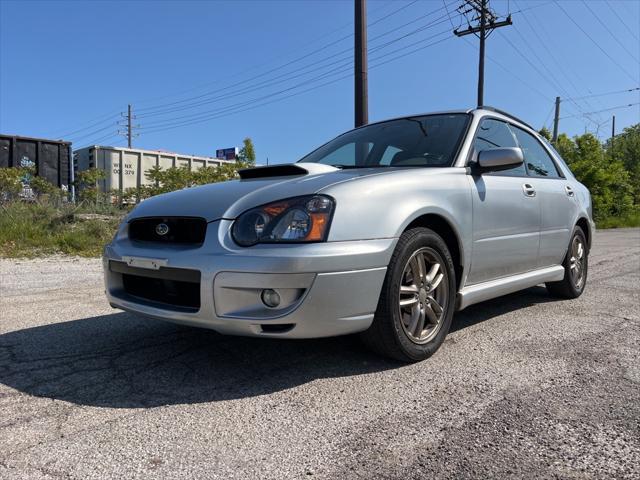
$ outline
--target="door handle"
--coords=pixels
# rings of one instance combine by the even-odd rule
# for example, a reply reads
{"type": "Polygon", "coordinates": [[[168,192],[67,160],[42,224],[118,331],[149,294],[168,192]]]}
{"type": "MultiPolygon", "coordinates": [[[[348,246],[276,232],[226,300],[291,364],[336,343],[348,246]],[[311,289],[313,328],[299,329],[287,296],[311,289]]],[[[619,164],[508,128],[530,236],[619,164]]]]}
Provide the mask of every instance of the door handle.
{"type": "Polygon", "coordinates": [[[565,186],[565,191],[567,195],[567,196],[572,197],[575,195],[573,189],[568,185],[565,186]]]}
{"type": "Polygon", "coordinates": [[[533,187],[533,186],[527,183],[526,183],[522,186],[524,194],[524,195],[528,197],[535,197],[536,195],[536,191],[533,187]]]}

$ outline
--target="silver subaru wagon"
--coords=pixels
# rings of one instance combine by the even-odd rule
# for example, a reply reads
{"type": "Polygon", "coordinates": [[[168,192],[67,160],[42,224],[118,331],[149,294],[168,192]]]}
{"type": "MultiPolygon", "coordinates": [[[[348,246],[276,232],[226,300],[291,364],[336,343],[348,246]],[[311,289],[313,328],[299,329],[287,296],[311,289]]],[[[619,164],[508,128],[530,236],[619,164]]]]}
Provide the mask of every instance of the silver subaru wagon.
{"type": "Polygon", "coordinates": [[[147,199],[129,214],[104,252],[105,291],[111,305],[131,312],[228,334],[299,339],[359,333],[365,343],[377,352],[402,361],[417,361],[431,356],[445,340],[455,311],[485,300],[544,283],[552,296],[576,299],[585,289],[590,245],[594,233],[589,192],[573,175],[554,148],[527,124],[504,112],[487,107],[473,110],[416,115],[374,123],[340,135],[295,163],[241,170],[239,180],[190,188],[147,199]]]}

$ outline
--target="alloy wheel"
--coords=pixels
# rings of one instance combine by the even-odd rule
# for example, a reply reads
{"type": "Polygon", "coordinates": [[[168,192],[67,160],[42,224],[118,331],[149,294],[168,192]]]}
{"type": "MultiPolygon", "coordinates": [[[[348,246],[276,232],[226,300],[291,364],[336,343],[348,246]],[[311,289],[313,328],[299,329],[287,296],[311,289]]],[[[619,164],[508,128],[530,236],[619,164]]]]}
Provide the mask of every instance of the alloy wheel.
{"type": "Polygon", "coordinates": [[[444,266],[444,261],[436,251],[430,248],[422,248],[412,254],[405,266],[402,276],[399,294],[399,310],[402,328],[409,339],[416,344],[426,344],[436,336],[442,325],[449,298],[447,270],[444,266]]]}
{"type": "Polygon", "coordinates": [[[585,250],[583,242],[579,235],[574,236],[572,243],[569,262],[571,278],[576,289],[581,290],[584,280],[584,265],[586,257],[585,254],[585,250]]]}

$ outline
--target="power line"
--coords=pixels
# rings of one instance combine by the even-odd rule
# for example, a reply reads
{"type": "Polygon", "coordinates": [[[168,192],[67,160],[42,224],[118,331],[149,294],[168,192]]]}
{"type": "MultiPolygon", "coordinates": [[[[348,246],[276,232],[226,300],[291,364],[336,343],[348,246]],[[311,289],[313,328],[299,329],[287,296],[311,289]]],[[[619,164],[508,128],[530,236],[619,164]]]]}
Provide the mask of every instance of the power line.
{"type": "MultiPolygon", "coordinates": [[[[585,87],[589,81],[583,77],[578,69],[572,69],[568,72],[566,67],[572,64],[572,59],[565,55],[561,49],[553,45],[552,36],[546,27],[547,21],[541,21],[535,12],[531,11],[528,15],[535,23],[535,27],[529,22],[526,16],[524,18],[535,35],[539,38],[541,43],[545,46],[548,53],[557,66],[559,71],[561,72],[575,92],[574,96],[581,90],[574,81],[585,88],[587,93],[592,93],[589,89],[585,87]],[[551,45],[547,46],[544,39],[549,39],[551,45]],[[542,38],[538,33],[539,29],[542,38]]],[[[588,101],[583,101],[587,109],[592,110],[598,110],[588,101]]],[[[603,106],[597,99],[596,102],[603,106]]]]}
{"type": "Polygon", "coordinates": [[[77,148],[74,148],[74,150],[85,148],[89,146],[97,145],[101,143],[111,139],[112,138],[117,138],[119,134],[115,133],[110,133],[102,137],[95,139],[90,142],[85,144],[81,147],[77,148]]]}
{"type": "MultiPolygon", "coordinates": [[[[269,94],[215,110],[169,119],[159,123],[147,124],[145,129],[176,125],[176,122],[181,126],[184,122],[206,120],[211,119],[212,115],[217,117],[218,114],[227,112],[239,107],[241,107],[273,97],[282,94],[335,75],[349,71],[351,67],[348,66],[344,68],[336,68],[329,72],[308,81],[302,82],[284,89],[269,94]]],[[[443,31],[421,40],[373,58],[374,61],[378,60],[403,50],[410,47],[431,39],[449,31],[443,31]]],[[[333,83],[329,82],[318,86],[318,87],[333,83]]]]}
{"type": "MultiPolygon", "coordinates": [[[[205,118],[189,121],[174,125],[169,125],[165,127],[154,129],[144,133],[153,133],[195,124],[239,113],[280,101],[312,91],[348,78],[352,78],[352,72],[316,86],[268,101],[234,110],[222,111],[218,114],[214,114],[205,118]]],[[[447,37],[435,41],[427,45],[425,45],[401,56],[371,66],[370,70],[403,57],[409,54],[440,43],[453,37],[449,35],[447,37]]],[[[448,30],[437,35],[441,35],[448,32],[448,30]]]]}
{"type": "Polygon", "coordinates": [[[605,0],[606,5],[607,5],[612,12],[635,40],[640,42],[640,39],[632,30],[626,23],[623,19],[610,4],[609,0],[605,0]]]}
{"type": "Polygon", "coordinates": [[[581,97],[573,97],[574,100],[578,100],[592,98],[600,97],[605,96],[617,94],[632,92],[636,91],[640,91],[640,87],[636,87],[636,88],[607,92],[595,94],[593,94],[581,97]]]}
{"type": "MultiPolygon", "coordinates": [[[[279,91],[268,95],[277,95],[322,79],[332,75],[338,74],[349,69],[353,58],[351,57],[345,61],[341,60],[332,63],[340,63],[338,66],[318,76],[308,79],[279,91]]],[[[249,92],[259,90],[266,86],[272,86],[281,83],[285,83],[290,80],[301,75],[292,77],[266,85],[260,84],[251,88],[247,88],[221,96],[201,102],[197,105],[192,105],[188,108],[193,108],[218,101],[227,99],[242,95],[249,92]]],[[[391,45],[396,42],[418,32],[426,30],[446,21],[436,19],[427,25],[389,41],[371,50],[372,52],[376,52],[391,45]]],[[[169,122],[194,118],[198,118],[209,113],[205,112],[198,112],[155,122],[147,123],[146,128],[163,125],[169,122]]],[[[384,54],[375,56],[374,61],[402,50],[407,47],[403,47],[384,54]]],[[[430,36],[415,43],[416,44],[430,39],[434,36],[430,36]]],[[[260,97],[249,100],[249,102],[266,98],[264,97],[260,97]]],[[[409,44],[409,48],[415,44],[409,44]]],[[[187,109],[184,106],[181,110],[187,109]]]]}
{"type": "Polygon", "coordinates": [[[111,119],[117,117],[119,112],[114,112],[109,114],[105,118],[105,115],[101,115],[90,120],[87,122],[93,122],[97,120],[102,119],[101,120],[84,127],[65,133],[61,135],[51,135],[50,137],[56,138],[60,138],[69,137],[76,134],[94,127],[100,125],[106,121],[111,119]]]}
{"type": "MultiPolygon", "coordinates": [[[[272,78],[259,82],[254,85],[249,85],[225,94],[210,98],[204,98],[225,91],[272,73],[281,68],[279,67],[241,82],[218,89],[190,98],[166,104],[173,107],[162,110],[160,106],[138,109],[145,111],[152,110],[151,112],[139,114],[140,118],[165,114],[194,108],[257,90],[263,87],[284,83],[294,78],[298,78],[307,74],[320,70],[325,67],[333,65],[353,56],[353,51],[350,47],[333,54],[272,78]],[[349,55],[341,59],[336,57],[347,53],[349,55]],[[331,60],[333,61],[323,66],[318,64],[331,60]],[[306,73],[297,73],[310,68],[306,73]]],[[[369,50],[373,52],[385,47],[402,39],[415,34],[437,24],[437,19],[424,26],[369,50]]],[[[409,22],[369,39],[373,42],[414,22],[418,19],[415,19],[409,22]]],[[[430,12],[418,18],[419,19],[432,15],[443,9],[441,8],[430,12]]],[[[299,58],[309,58],[307,56],[299,58]]]]}
{"type": "Polygon", "coordinates": [[[78,137],[71,137],[69,140],[73,142],[77,142],[81,139],[91,137],[106,130],[110,129],[114,129],[114,127],[117,127],[117,122],[112,122],[112,123],[101,128],[86,134],[82,135],[78,137]]]}
{"type": "Polygon", "coordinates": [[[601,19],[591,8],[584,0],[581,1],[584,5],[600,24],[610,35],[622,48],[635,62],[640,63],[640,60],[627,49],[627,48],[611,30],[601,19]]]}
{"type": "MultiPolygon", "coordinates": [[[[227,93],[213,97],[163,110],[140,114],[138,118],[145,118],[193,109],[198,107],[215,103],[269,87],[285,83],[297,78],[303,77],[317,71],[333,65],[340,64],[335,68],[340,68],[351,62],[353,58],[353,54],[352,47],[337,53],[341,54],[347,53],[349,55],[335,57],[335,54],[304,66],[296,70],[284,73],[270,79],[259,82],[253,85],[249,85],[227,93]],[[328,60],[334,60],[330,62],[322,64],[328,60]],[[309,67],[316,67],[308,70],[309,67]],[[291,74],[301,72],[294,75],[291,74]]],[[[443,23],[445,16],[440,16],[429,23],[375,47],[369,50],[371,54],[411,36],[443,23]]],[[[374,41],[395,31],[395,29],[375,37],[372,40],[374,41]]],[[[437,12],[435,11],[423,16],[423,18],[437,12]]],[[[403,25],[404,26],[414,22],[414,20],[403,25]]]]}
{"type": "Polygon", "coordinates": [[[514,15],[520,13],[538,8],[549,4],[553,2],[551,0],[541,3],[539,3],[539,2],[524,8],[518,9],[517,11],[511,12],[511,15],[514,15]]]}
{"type": "MultiPolygon", "coordinates": [[[[317,43],[321,40],[325,40],[333,34],[353,25],[353,21],[349,21],[336,28],[324,33],[323,34],[304,44],[301,48],[297,48],[289,52],[273,57],[267,61],[252,66],[241,71],[226,77],[227,80],[239,77],[251,71],[273,63],[277,60],[295,53],[303,51],[308,47],[317,43]]],[[[134,102],[138,104],[144,104],[167,98],[178,96],[215,85],[222,82],[219,80],[214,82],[209,82],[178,92],[148,99],[135,100],[134,102]]],[[[368,27],[372,27],[382,21],[385,20],[416,3],[419,0],[414,0],[409,3],[383,16],[368,24],[368,27]]],[[[352,37],[354,33],[350,33],[320,48],[328,47],[352,37]]],[[[390,0],[389,2],[373,10],[372,13],[381,11],[394,4],[394,0],[390,0]]],[[[154,107],[142,107],[139,111],[145,109],[154,107]]],[[[305,55],[304,58],[313,54],[313,52],[305,55]]]]}
{"type": "MultiPolygon", "coordinates": [[[[158,105],[150,107],[144,107],[137,110],[140,112],[150,110],[154,110],[179,104],[189,101],[197,100],[222,91],[239,86],[260,78],[299,62],[306,60],[316,54],[326,50],[332,46],[353,37],[353,32],[336,40],[322,46],[308,53],[306,53],[278,66],[249,78],[242,81],[231,84],[224,87],[195,96],[173,102],[158,105]]],[[[415,0],[410,3],[401,7],[373,22],[370,27],[392,16],[417,2],[417,0],[415,0]]],[[[351,51],[351,48],[349,48],[332,55],[338,55],[347,51],[351,51]]]]}
{"type": "MultiPolygon", "coordinates": [[[[553,81],[549,78],[539,69],[537,65],[533,62],[513,43],[506,36],[502,35],[502,37],[533,69],[555,89],[562,89],[568,96],[568,93],[557,80],[553,77],[553,81]]],[[[583,112],[582,108],[574,102],[572,102],[576,107],[578,111],[583,112]]],[[[545,64],[538,60],[541,64],[545,68],[549,71],[545,64]]],[[[539,59],[539,57],[533,52],[535,56],[539,59]]]]}
{"type": "MultiPolygon", "coordinates": [[[[487,59],[488,59],[499,67],[504,71],[509,74],[515,78],[521,83],[540,96],[550,102],[552,101],[552,98],[534,86],[529,83],[521,77],[514,73],[512,69],[505,66],[500,62],[490,55],[486,54],[487,59]]],[[[478,48],[476,45],[464,38],[462,39],[466,41],[466,43],[477,50],[478,48]]]]}
{"type": "MultiPolygon", "coordinates": [[[[409,3],[369,23],[369,28],[388,18],[415,4],[418,0],[414,0],[409,3]]],[[[202,85],[176,93],[154,98],[153,99],[139,100],[138,103],[148,103],[153,101],[194,91],[211,85],[210,81],[209,83],[202,85]]],[[[347,22],[342,26],[325,33],[305,45],[304,48],[326,38],[334,33],[352,25],[353,22],[347,22]]],[[[271,60],[260,65],[255,65],[242,71],[237,74],[226,78],[231,78],[239,76],[251,70],[270,63],[277,59],[282,57],[282,55],[271,59],[271,60]]],[[[93,122],[98,120],[107,116],[103,121],[119,115],[120,111],[116,110],[107,114],[103,114],[86,122],[93,122]]],[[[65,136],[72,135],[84,131],[93,127],[95,125],[90,125],[62,135],[50,135],[55,138],[62,138],[65,136]]],[[[372,11],[372,13],[381,11],[394,4],[394,1],[390,1],[372,11]]],[[[341,41],[353,36],[353,33],[338,40],[341,41]]],[[[294,51],[300,51],[303,49],[298,49],[294,51]]]]}
{"type": "MultiPolygon", "coordinates": [[[[570,63],[565,60],[564,64],[558,60],[554,52],[554,49],[550,48],[538,32],[538,31],[529,20],[528,15],[522,15],[523,19],[529,28],[547,53],[547,54],[555,64],[559,73],[564,77],[569,85],[573,88],[575,92],[579,92],[580,90],[573,81],[572,76],[577,76],[575,70],[571,75],[566,72],[564,65],[570,63]]],[[[544,29],[542,22],[537,21],[537,17],[535,17],[535,12],[531,12],[531,16],[532,20],[536,20],[539,26],[544,29]]],[[[596,110],[587,100],[585,103],[590,110],[596,110]]],[[[553,71],[548,70],[552,76],[553,76],[553,71]]],[[[550,38],[548,33],[546,33],[547,38],[550,38]]],[[[570,100],[569,96],[565,99],[570,100]]],[[[517,3],[514,1],[514,6],[517,3]]],[[[560,55],[559,50],[556,50],[560,55]]]]}
{"type": "MultiPolygon", "coordinates": [[[[640,105],[640,102],[635,102],[637,103],[632,103],[608,108],[594,112],[587,112],[587,114],[592,114],[596,113],[607,112],[620,109],[627,108],[635,106],[640,105]]],[[[561,119],[570,118],[581,116],[581,114],[577,114],[579,115],[568,115],[570,116],[561,117],[561,119]]]]}
{"type": "Polygon", "coordinates": [[[635,82],[638,80],[631,74],[619,63],[604,50],[579,23],[575,21],[573,17],[568,14],[568,13],[557,0],[554,0],[555,5],[562,10],[562,11],[571,21],[576,27],[582,31],[584,35],[588,37],[594,45],[596,45],[601,52],[613,63],[624,73],[635,82]]]}

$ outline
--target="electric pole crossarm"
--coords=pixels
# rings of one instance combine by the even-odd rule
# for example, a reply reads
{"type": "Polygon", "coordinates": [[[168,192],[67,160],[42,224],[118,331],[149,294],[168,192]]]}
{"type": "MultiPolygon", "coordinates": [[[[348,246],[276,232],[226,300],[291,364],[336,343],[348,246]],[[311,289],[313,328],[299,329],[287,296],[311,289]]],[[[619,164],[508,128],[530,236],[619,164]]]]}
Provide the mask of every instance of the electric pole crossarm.
{"type": "MultiPolygon", "coordinates": [[[[461,31],[455,30],[453,32],[456,36],[461,37],[471,34],[480,33],[483,27],[478,26],[476,27],[471,27],[461,31]]],[[[485,26],[485,30],[489,30],[495,28],[512,25],[513,24],[510,15],[506,20],[498,22],[489,23],[485,26]]]]}

